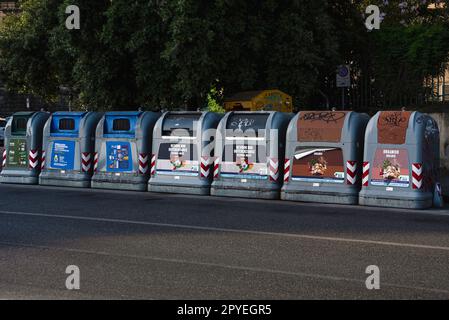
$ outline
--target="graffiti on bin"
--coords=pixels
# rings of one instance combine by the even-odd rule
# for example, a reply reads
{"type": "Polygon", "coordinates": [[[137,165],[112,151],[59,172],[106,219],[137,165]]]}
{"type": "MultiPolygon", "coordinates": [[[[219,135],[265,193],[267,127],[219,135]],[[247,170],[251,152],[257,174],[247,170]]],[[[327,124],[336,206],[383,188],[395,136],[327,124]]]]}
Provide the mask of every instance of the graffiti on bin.
{"type": "Polygon", "coordinates": [[[380,117],[379,120],[381,125],[390,126],[395,126],[400,127],[407,126],[408,122],[408,117],[403,114],[403,112],[385,112],[383,117],[380,117]]]}
{"type": "Polygon", "coordinates": [[[306,121],[322,121],[328,123],[332,122],[336,123],[343,119],[346,115],[346,113],[344,112],[307,112],[302,115],[301,120],[306,121]]]}
{"type": "Polygon", "coordinates": [[[326,142],[339,142],[341,138],[341,133],[347,113],[346,111],[333,112],[309,111],[301,112],[297,122],[298,134],[297,141],[326,142]]]}

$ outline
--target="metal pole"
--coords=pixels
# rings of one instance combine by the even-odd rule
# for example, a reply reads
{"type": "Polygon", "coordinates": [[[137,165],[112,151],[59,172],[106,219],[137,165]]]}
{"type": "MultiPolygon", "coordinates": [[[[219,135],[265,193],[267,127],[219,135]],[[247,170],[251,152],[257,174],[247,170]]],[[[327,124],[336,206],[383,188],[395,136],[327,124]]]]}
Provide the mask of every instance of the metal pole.
{"type": "Polygon", "coordinates": [[[342,87],[342,110],[346,109],[345,108],[345,89],[346,88],[342,87]]]}

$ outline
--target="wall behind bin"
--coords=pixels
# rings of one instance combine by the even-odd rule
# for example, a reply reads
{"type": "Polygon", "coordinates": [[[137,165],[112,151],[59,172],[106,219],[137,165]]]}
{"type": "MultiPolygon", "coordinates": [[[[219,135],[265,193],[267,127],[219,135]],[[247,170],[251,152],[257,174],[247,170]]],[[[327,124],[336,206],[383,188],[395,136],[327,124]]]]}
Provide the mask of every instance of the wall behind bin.
{"type": "Polygon", "coordinates": [[[429,113],[429,115],[433,117],[438,124],[440,132],[440,158],[441,180],[442,188],[444,196],[449,197],[449,113],[429,113]]]}

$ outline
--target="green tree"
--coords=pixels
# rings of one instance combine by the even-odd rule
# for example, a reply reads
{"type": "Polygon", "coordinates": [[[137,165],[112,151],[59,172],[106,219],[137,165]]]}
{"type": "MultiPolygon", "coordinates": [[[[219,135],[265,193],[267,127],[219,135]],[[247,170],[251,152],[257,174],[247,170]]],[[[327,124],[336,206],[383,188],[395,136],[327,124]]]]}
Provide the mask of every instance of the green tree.
{"type": "Polygon", "coordinates": [[[172,15],[168,29],[169,33],[169,40],[164,54],[176,74],[174,85],[175,91],[192,105],[203,104],[211,87],[224,91],[225,95],[237,91],[271,88],[276,87],[289,93],[299,100],[303,100],[315,89],[321,70],[334,69],[338,54],[337,31],[334,27],[329,11],[328,1],[319,0],[313,1],[285,1],[281,2],[272,0],[254,1],[221,0],[209,1],[191,1],[173,1],[170,8],[172,15]]]}
{"type": "Polygon", "coordinates": [[[374,80],[375,91],[382,94],[415,92],[422,83],[423,78],[438,72],[449,51],[447,37],[447,9],[432,11],[420,2],[403,10],[397,1],[377,2],[386,15],[380,31],[367,32],[362,14],[367,2],[359,1],[356,6],[351,0],[288,0],[281,2],[274,0],[193,0],[171,1],[143,0],[130,1],[122,0],[21,0],[21,14],[8,16],[0,29],[0,70],[8,88],[41,96],[49,102],[55,101],[62,87],[68,87],[73,94],[75,106],[102,109],[134,109],[138,107],[175,109],[180,108],[196,109],[205,107],[214,99],[219,102],[225,96],[237,91],[272,88],[278,88],[292,95],[296,105],[307,105],[319,93],[332,91],[336,65],[343,63],[351,63],[356,77],[370,83],[374,80]],[[81,30],[67,30],[65,26],[65,7],[70,4],[78,5],[81,11],[81,30]]]}
{"type": "MultiPolygon", "coordinates": [[[[369,75],[372,89],[376,99],[376,107],[382,107],[386,105],[399,106],[422,102],[426,91],[424,80],[429,77],[435,77],[442,73],[449,56],[449,36],[448,1],[422,1],[414,0],[412,1],[377,1],[384,17],[379,30],[374,30],[366,34],[366,46],[368,50],[365,57],[370,62],[362,68],[361,72],[369,75]],[[435,2],[440,2],[440,7],[435,8],[435,2]]],[[[365,1],[360,10],[370,2],[365,1]]]]}
{"type": "Polygon", "coordinates": [[[49,102],[55,101],[58,94],[61,74],[57,64],[53,63],[54,57],[51,48],[51,27],[57,24],[57,18],[54,12],[56,12],[58,7],[58,1],[46,0],[30,0],[21,2],[22,13],[19,15],[10,15],[5,18],[0,26],[0,72],[3,76],[3,79],[9,88],[21,93],[31,93],[42,97],[49,102]]]}

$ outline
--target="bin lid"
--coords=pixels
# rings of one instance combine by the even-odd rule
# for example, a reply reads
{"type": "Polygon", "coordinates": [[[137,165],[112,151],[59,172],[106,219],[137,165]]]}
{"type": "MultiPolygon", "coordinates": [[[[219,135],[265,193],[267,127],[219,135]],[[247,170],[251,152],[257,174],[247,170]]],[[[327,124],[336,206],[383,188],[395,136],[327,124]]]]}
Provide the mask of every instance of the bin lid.
{"type": "Polygon", "coordinates": [[[17,116],[28,117],[32,116],[35,112],[36,111],[23,111],[21,112],[17,112],[13,114],[13,117],[17,116]]]}
{"type": "Polygon", "coordinates": [[[53,113],[53,116],[82,116],[88,113],[89,112],[83,111],[76,111],[72,112],[68,111],[58,111],[53,113]]]}
{"type": "Polygon", "coordinates": [[[297,121],[297,137],[298,141],[323,142],[340,142],[343,127],[345,119],[349,111],[301,111],[297,121]]]}
{"type": "Polygon", "coordinates": [[[144,112],[142,111],[111,111],[104,114],[107,116],[113,116],[111,117],[120,116],[139,116],[144,112]]]}

